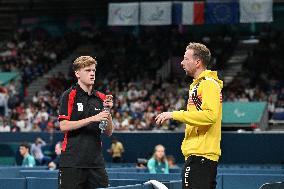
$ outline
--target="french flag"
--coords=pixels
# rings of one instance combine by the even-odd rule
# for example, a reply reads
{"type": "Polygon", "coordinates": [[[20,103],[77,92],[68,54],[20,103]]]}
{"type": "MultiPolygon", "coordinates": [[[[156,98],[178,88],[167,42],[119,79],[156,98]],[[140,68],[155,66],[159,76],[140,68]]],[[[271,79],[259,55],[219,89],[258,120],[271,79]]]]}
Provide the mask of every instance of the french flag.
{"type": "Polygon", "coordinates": [[[195,2],[189,2],[183,1],[185,2],[175,2],[173,5],[173,21],[175,24],[188,25],[197,25],[204,24],[204,14],[205,4],[203,1],[195,2]]]}

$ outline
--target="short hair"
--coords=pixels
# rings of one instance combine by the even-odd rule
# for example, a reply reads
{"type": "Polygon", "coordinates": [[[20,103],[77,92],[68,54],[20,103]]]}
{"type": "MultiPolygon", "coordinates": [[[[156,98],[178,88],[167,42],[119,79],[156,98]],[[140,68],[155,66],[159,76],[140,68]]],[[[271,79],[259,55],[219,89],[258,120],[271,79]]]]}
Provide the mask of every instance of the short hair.
{"type": "Polygon", "coordinates": [[[97,65],[97,63],[96,59],[90,56],[81,56],[77,58],[76,58],[74,62],[73,63],[73,70],[76,71],[78,70],[94,64],[97,65]]]}
{"type": "Polygon", "coordinates": [[[165,157],[167,157],[167,160],[173,160],[171,161],[175,163],[175,159],[173,155],[169,155],[165,157]]]}
{"type": "Polygon", "coordinates": [[[207,67],[209,65],[211,57],[211,53],[209,49],[204,45],[200,43],[190,42],[186,48],[186,50],[192,49],[194,54],[192,55],[200,59],[205,66],[207,67]]]}
{"type": "Polygon", "coordinates": [[[21,143],[19,146],[22,147],[24,147],[28,149],[30,149],[30,145],[26,142],[21,143]]]}

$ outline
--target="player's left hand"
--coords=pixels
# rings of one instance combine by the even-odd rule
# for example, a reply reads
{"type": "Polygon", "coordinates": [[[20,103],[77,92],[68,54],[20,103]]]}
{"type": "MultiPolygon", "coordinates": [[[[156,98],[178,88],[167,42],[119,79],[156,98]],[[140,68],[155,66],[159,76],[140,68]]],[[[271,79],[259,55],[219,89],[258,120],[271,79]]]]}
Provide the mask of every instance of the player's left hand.
{"type": "Polygon", "coordinates": [[[111,95],[106,95],[106,98],[103,103],[103,106],[106,107],[112,108],[113,106],[113,96],[111,95]]]}
{"type": "Polygon", "coordinates": [[[158,124],[159,125],[164,123],[166,121],[173,118],[172,113],[173,112],[164,112],[162,113],[156,116],[158,117],[155,118],[156,124],[158,124]]]}

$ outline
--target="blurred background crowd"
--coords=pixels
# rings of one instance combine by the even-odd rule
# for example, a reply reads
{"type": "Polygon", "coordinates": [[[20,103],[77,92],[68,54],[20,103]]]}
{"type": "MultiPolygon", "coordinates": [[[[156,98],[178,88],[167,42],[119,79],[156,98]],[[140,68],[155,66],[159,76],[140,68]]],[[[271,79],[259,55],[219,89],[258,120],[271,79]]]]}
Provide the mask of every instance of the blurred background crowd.
{"type": "MultiPolygon", "coordinates": [[[[7,84],[0,87],[0,131],[12,132],[47,131],[58,130],[57,113],[60,95],[75,82],[70,60],[64,69],[49,75],[46,84],[33,94],[29,94],[28,87],[36,80],[43,77],[53,68],[72,55],[74,51],[85,51],[90,49],[94,52],[90,55],[97,57],[98,65],[96,76],[96,89],[108,94],[113,94],[115,98],[115,105],[112,111],[116,130],[124,131],[133,130],[177,130],[183,126],[173,121],[156,128],[153,119],[159,112],[185,109],[187,102],[190,78],[186,78],[184,73],[179,70],[180,63],[186,46],[189,41],[197,41],[202,42],[208,46],[212,52],[211,68],[219,70],[220,77],[224,79],[222,74],[227,62],[237,47],[240,37],[227,34],[215,36],[209,34],[201,37],[191,36],[186,32],[180,32],[177,26],[158,30],[153,29],[140,31],[139,35],[128,33],[115,33],[110,29],[97,29],[93,31],[69,32],[60,37],[53,37],[43,29],[18,29],[11,38],[0,42],[0,72],[18,72],[21,79],[12,79],[7,84]],[[178,71],[170,74],[165,78],[161,76],[161,71],[165,64],[173,64],[178,71]]],[[[224,101],[240,102],[259,101],[264,101],[268,103],[269,119],[283,120],[284,105],[283,66],[284,33],[280,31],[274,30],[269,27],[264,27],[261,31],[256,44],[247,51],[246,58],[243,62],[241,68],[222,92],[224,101]]]]}

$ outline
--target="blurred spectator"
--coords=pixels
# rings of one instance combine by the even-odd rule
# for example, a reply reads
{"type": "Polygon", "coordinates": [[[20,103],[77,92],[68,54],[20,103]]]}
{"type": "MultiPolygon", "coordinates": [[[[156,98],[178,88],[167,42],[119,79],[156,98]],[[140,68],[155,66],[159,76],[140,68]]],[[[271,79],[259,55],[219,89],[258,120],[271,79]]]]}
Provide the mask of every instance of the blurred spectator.
{"type": "Polygon", "coordinates": [[[111,148],[107,151],[111,154],[112,158],[112,162],[115,163],[122,163],[123,161],[124,146],[123,145],[116,137],[112,137],[112,141],[111,148]]]}
{"type": "Polygon", "coordinates": [[[143,158],[137,158],[136,168],[142,169],[146,169],[147,168],[147,164],[148,160],[143,158]]]}
{"type": "Polygon", "coordinates": [[[150,173],[164,173],[168,174],[169,172],[169,166],[166,157],[165,153],[165,149],[163,145],[157,145],[156,147],[155,145],[155,150],[153,155],[151,159],[150,158],[147,164],[148,169],[150,173]]]}
{"type": "Polygon", "coordinates": [[[30,147],[29,144],[25,143],[21,143],[23,144],[20,144],[19,151],[21,156],[23,157],[22,166],[27,167],[34,167],[36,164],[34,157],[31,155],[30,155],[29,151],[30,147]]]}
{"type": "Polygon", "coordinates": [[[37,137],[35,141],[31,146],[31,153],[35,158],[37,162],[38,160],[39,165],[48,165],[48,164],[51,160],[52,159],[48,156],[45,156],[42,151],[42,147],[46,146],[46,142],[39,137],[38,138],[37,137]]]}
{"type": "Polygon", "coordinates": [[[51,170],[54,170],[59,168],[59,162],[62,148],[62,144],[63,143],[59,142],[55,145],[55,151],[56,157],[48,164],[48,168],[51,170]]]}
{"type": "Polygon", "coordinates": [[[11,128],[9,124],[8,125],[8,121],[4,118],[6,117],[1,117],[0,115],[0,132],[10,132],[11,128]]]}
{"type": "Polygon", "coordinates": [[[7,92],[5,88],[1,87],[0,90],[0,116],[8,116],[8,96],[7,92]]]}
{"type": "Polygon", "coordinates": [[[171,168],[180,168],[176,165],[174,156],[170,155],[168,155],[167,158],[168,164],[170,169],[171,168]]]}
{"type": "Polygon", "coordinates": [[[13,132],[20,132],[20,129],[17,125],[17,121],[15,120],[11,120],[11,127],[10,131],[13,132]]]}

